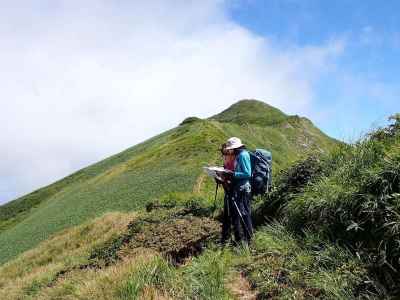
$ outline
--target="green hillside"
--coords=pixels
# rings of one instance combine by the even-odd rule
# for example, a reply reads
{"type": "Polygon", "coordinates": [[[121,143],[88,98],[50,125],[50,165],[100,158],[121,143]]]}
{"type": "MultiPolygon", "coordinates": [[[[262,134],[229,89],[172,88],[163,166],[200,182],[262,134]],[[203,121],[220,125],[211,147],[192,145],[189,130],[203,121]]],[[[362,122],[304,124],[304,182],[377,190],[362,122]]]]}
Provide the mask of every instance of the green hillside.
{"type": "Polygon", "coordinates": [[[164,197],[170,193],[193,193],[208,197],[212,195],[213,182],[203,174],[201,167],[208,164],[215,164],[219,162],[218,148],[229,136],[238,136],[251,148],[260,147],[270,149],[274,156],[274,169],[277,171],[287,167],[294,161],[314,151],[327,152],[338,142],[326,136],[307,119],[296,116],[288,116],[276,109],[262,102],[254,100],[243,100],[235,104],[220,114],[204,120],[193,118],[186,119],[177,127],[93,165],[83,169],[59,181],[0,207],[0,263],[4,262],[20,253],[33,247],[54,233],[68,227],[80,224],[110,211],[131,211],[141,209],[151,200],[164,197]]]}

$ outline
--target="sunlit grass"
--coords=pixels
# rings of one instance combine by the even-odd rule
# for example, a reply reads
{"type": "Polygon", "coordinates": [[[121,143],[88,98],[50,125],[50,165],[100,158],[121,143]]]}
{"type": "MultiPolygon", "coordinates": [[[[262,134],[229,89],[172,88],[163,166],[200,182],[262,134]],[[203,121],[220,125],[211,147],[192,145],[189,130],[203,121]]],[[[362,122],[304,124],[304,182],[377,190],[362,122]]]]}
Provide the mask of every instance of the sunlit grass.
{"type": "Polygon", "coordinates": [[[26,252],[15,259],[7,263],[0,267],[0,299],[12,299],[11,295],[34,295],[41,289],[51,284],[58,272],[71,270],[75,267],[86,262],[92,248],[126,229],[127,223],[134,218],[135,214],[110,213],[100,218],[86,224],[66,230],[43,242],[35,248],[26,252]]]}

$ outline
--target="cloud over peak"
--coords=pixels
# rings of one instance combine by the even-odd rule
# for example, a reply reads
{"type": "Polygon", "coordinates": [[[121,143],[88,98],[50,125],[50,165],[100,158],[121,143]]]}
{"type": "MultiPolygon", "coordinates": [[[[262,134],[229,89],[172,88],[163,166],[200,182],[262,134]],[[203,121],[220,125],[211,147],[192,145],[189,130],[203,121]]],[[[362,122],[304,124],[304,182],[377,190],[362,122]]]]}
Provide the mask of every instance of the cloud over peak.
{"type": "Polygon", "coordinates": [[[255,34],[231,20],[227,14],[225,1],[132,1],[44,1],[24,3],[15,1],[10,4],[0,4],[0,18],[6,26],[1,29],[0,81],[2,85],[0,100],[1,142],[0,155],[5,158],[0,163],[0,201],[6,201],[67,175],[71,172],[130,146],[174,126],[190,114],[205,117],[215,114],[241,98],[263,99],[289,113],[309,112],[314,98],[313,84],[321,73],[334,66],[335,59],[344,50],[344,41],[333,39],[321,45],[300,46],[296,45],[282,45],[255,34]]]}

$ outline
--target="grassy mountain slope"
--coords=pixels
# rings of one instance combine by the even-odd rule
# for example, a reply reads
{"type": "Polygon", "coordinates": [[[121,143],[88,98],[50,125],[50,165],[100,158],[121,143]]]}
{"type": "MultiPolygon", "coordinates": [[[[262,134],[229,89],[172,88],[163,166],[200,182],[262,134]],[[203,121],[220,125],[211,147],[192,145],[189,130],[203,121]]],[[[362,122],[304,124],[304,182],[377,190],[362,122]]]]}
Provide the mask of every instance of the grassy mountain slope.
{"type": "Polygon", "coordinates": [[[355,299],[353,292],[357,292],[362,300],[362,292],[356,291],[357,285],[365,279],[365,270],[360,264],[358,259],[345,250],[325,243],[319,251],[313,249],[315,237],[311,235],[299,240],[281,226],[275,224],[263,228],[256,233],[252,248],[221,248],[209,243],[194,255],[187,251],[192,241],[209,232],[201,229],[201,223],[212,231],[219,233],[219,228],[212,229],[212,219],[178,215],[176,209],[172,215],[163,210],[151,215],[144,213],[136,214],[112,213],[64,231],[0,267],[0,298],[15,299],[122,299],[284,299],[355,299]],[[175,263],[164,253],[171,250],[176,255],[185,257],[181,263],[175,263]],[[125,244],[120,243],[122,236],[125,244]],[[255,286],[256,290],[251,290],[251,286],[255,286]]]}
{"type": "Polygon", "coordinates": [[[143,208],[149,200],[160,198],[171,192],[195,192],[211,197],[213,184],[202,172],[201,167],[208,164],[216,164],[219,159],[218,147],[230,136],[238,136],[251,148],[259,147],[271,149],[274,154],[274,170],[279,170],[288,166],[291,162],[312,151],[326,152],[338,143],[324,135],[306,119],[295,116],[288,116],[264,103],[253,100],[243,100],[232,106],[222,113],[206,120],[191,118],[187,119],[179,126],[145,142],[77,172],[53,184],[0,207],[0,262],[4,262],[44,240],[54,233],[67,227],[76,225],[109,211],[130,211],[143,208]]]}

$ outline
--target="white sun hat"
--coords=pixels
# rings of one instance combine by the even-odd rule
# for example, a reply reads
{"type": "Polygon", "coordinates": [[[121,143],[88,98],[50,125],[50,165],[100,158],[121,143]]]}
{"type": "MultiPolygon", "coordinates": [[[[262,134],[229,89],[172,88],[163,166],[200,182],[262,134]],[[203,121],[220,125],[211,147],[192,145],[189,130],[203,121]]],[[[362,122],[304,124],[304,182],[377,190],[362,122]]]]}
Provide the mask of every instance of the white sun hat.
{"type": "Polygon", "coordinates": [[[238,137],[232,137],[227,140],[225,149],[228,150],[239,148],[243,146],[245,146],[238,137]]]}

